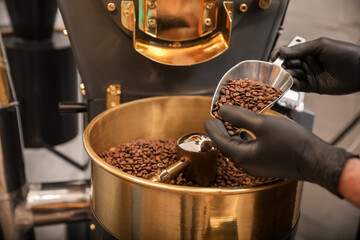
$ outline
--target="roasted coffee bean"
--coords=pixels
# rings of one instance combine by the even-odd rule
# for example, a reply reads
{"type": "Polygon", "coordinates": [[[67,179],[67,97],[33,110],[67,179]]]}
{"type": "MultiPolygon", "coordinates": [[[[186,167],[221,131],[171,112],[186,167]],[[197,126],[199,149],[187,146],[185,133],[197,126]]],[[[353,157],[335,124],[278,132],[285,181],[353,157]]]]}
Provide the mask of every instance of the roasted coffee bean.
{"type": "MultiPolygon", "coordinates": [[[[213,109],[213,115],[217,118],[222,119],[218,112],[221,106],[228,104],[244,107],[254,112],[258,112],[262,110],[269,104],[276,100],[276,99],[283,94],[280,90],[263,83],[245,78],[247,79],[229,80],[227,84],[223,88],[220,92],[219,100],[215,102],[215,105],[213,109]]],[[[230,136],[233,136],[237,130],[233,128],[230,124],[225,125],[228,132],[230,136]]]]}
{"type": "MultiPolygon", "coordinates": [[[[176,150],[176,141],[151,140],[139,139],[111,148],[107,151],[98,154],[104,161],[120,170],[137,177],[148,178],[149,174],[157,171],[157,163],[163,163],[166,168],[177,161],[176,150]],[[136,156],[143,156],[140,158],[136,156]]],[[[247,174],[243,169],[236,167],[234,163],[221,154],[219,154],[217,164],[217,173],[216,178],[212,187],[236,187],[258,185],[274,180],[272,179],[253,177],[247,174]]],[[[178,176],[171,180],[169,184],[189,186],[197,186],[182,171],[178,176]]],[[[230,126],[230,124],[225,122],[225,125],[230,126]]]]}

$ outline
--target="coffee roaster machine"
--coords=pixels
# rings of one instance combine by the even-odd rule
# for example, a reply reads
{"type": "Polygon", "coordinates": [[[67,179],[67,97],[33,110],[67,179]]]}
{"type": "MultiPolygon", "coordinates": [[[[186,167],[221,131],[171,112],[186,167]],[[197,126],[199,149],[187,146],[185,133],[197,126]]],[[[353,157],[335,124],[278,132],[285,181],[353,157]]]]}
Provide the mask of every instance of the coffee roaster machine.
{"type": "MultiPolygon", "coordinates": [[[[285,0],[235,0],[231,1],[215,0],[115,0],[57,0],[66,29],[66,36],[52,28],[56,9],[56,1],[27,1],[29,5],[14,1],[6,1],[13,26],[13,32],[3,34],[4,44],[0,57],[1,82],[0,89],[0,203],[1,207],[0,224],[0,239],[34,239],[33,228],[37,226],[58,223],[68,223],[68,239],[268,239],[293,239],[298,221],[301,192],[301,182],[283,180],[256,188],[234,189],[219,189],[180,187],[165,185],[127,176],[102,163],[93,153],[118,142],[144,137],[175,138],[190,131],[203,131],[202,122],[209,117],[210,99],[222,75],[238,62],[248,59],[268,60],[269,55],[282,31],[282,24],[289,1],[285,0]],[[85,121],[91,123],[85,132],[84,144],[92,160],[91,188],[90,181],[46,184],[26,183],[21,147],[45,147],[57,153],[53,146],[69,140],[77,134],[77,124],[73,114],[84,112],[85,121]],[[123,126],[136,122],[140,126],[132,131],[123,126]],[[75,62],[81,77],[81,85],[77,86],[75,62]],[[175,131],[161,127],[165,118],[175,131]],[[77,102],[77,91],[80,86],[83,101],[77,102]],[[62,116],[58,111],[68,114],[62,116]]],[[[304,108],[303,95],[291,92],[273,108],[311,130],[314,115],[304,108]]],[[[69,163],[75,163],[65,157],[69,163]]]]}

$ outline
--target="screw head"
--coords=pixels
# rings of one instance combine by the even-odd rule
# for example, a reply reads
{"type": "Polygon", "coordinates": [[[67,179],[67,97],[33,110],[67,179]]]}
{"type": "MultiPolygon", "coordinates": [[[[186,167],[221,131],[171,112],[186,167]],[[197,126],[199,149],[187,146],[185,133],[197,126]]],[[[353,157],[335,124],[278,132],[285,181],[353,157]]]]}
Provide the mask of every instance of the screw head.
{"type": "Polygon", "coordinates": [[[114,12],[116,9],[116,5],[113,3],[111,2],[107,4],[107,10],[110,12],[114,12]]]}

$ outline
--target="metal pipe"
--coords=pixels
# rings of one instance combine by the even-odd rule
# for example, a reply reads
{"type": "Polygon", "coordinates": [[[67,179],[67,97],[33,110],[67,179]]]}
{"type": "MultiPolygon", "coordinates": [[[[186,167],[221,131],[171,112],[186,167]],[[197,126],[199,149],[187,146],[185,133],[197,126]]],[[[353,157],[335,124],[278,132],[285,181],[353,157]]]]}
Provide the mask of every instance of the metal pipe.
{"type": "Polygon", "coordinates": [[[24,239],[24,234],[17,230],[14,217],[14,212],[16,204],[21,200],[24,194],[25,179],[24,164],[22,150],[22,140],[19,116],[19,111],[9,72],[9,68],[7,64],[5,51],[3,45],[2,39],[0,34],[0,238],[11,239],[24,239]]]}
{"type": "Polygon", "coordinates": [[[78,221],[89,220],[90,218],[90,180],[84,181],[77,181],[57,183],[49,183],[29,184],[29,190],[27,194],[26,199],[23,203],[18,205],[15,211],[16,224],[22,229],[28,229],[37,226],[78,221]]]}

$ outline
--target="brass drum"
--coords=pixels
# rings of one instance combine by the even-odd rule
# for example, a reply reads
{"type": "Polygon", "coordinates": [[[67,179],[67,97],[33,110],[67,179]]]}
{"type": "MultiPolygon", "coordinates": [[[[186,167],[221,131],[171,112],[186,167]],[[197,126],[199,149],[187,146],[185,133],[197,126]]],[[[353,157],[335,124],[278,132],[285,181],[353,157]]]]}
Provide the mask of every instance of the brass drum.
{"type": "Polygon", "coordinates": [[[91,202],[91,208],[96,218],[105,229],[119,239],[218,239],[285,239],[293,232],[299,217],[299,208],[301,195],[302,183],[297,181],[281,180],[254,187],[230,188],[209,188],[178,186],[153,182],[127,174],[109,165],[100,159],[97,154],[114,146],[139,138],[160,139],[164,140],[169,139],[175,140],[189,132],[204,132],[203,122],[207,119],[211,119],[210,113],[211,98],[198,96],[176,96],[172,97],[155,97],[129,102],[110,109],[97,116],[87,127],[84,134],[84,147],[92,159],[91,180],[92,185],[91,202]]]}

